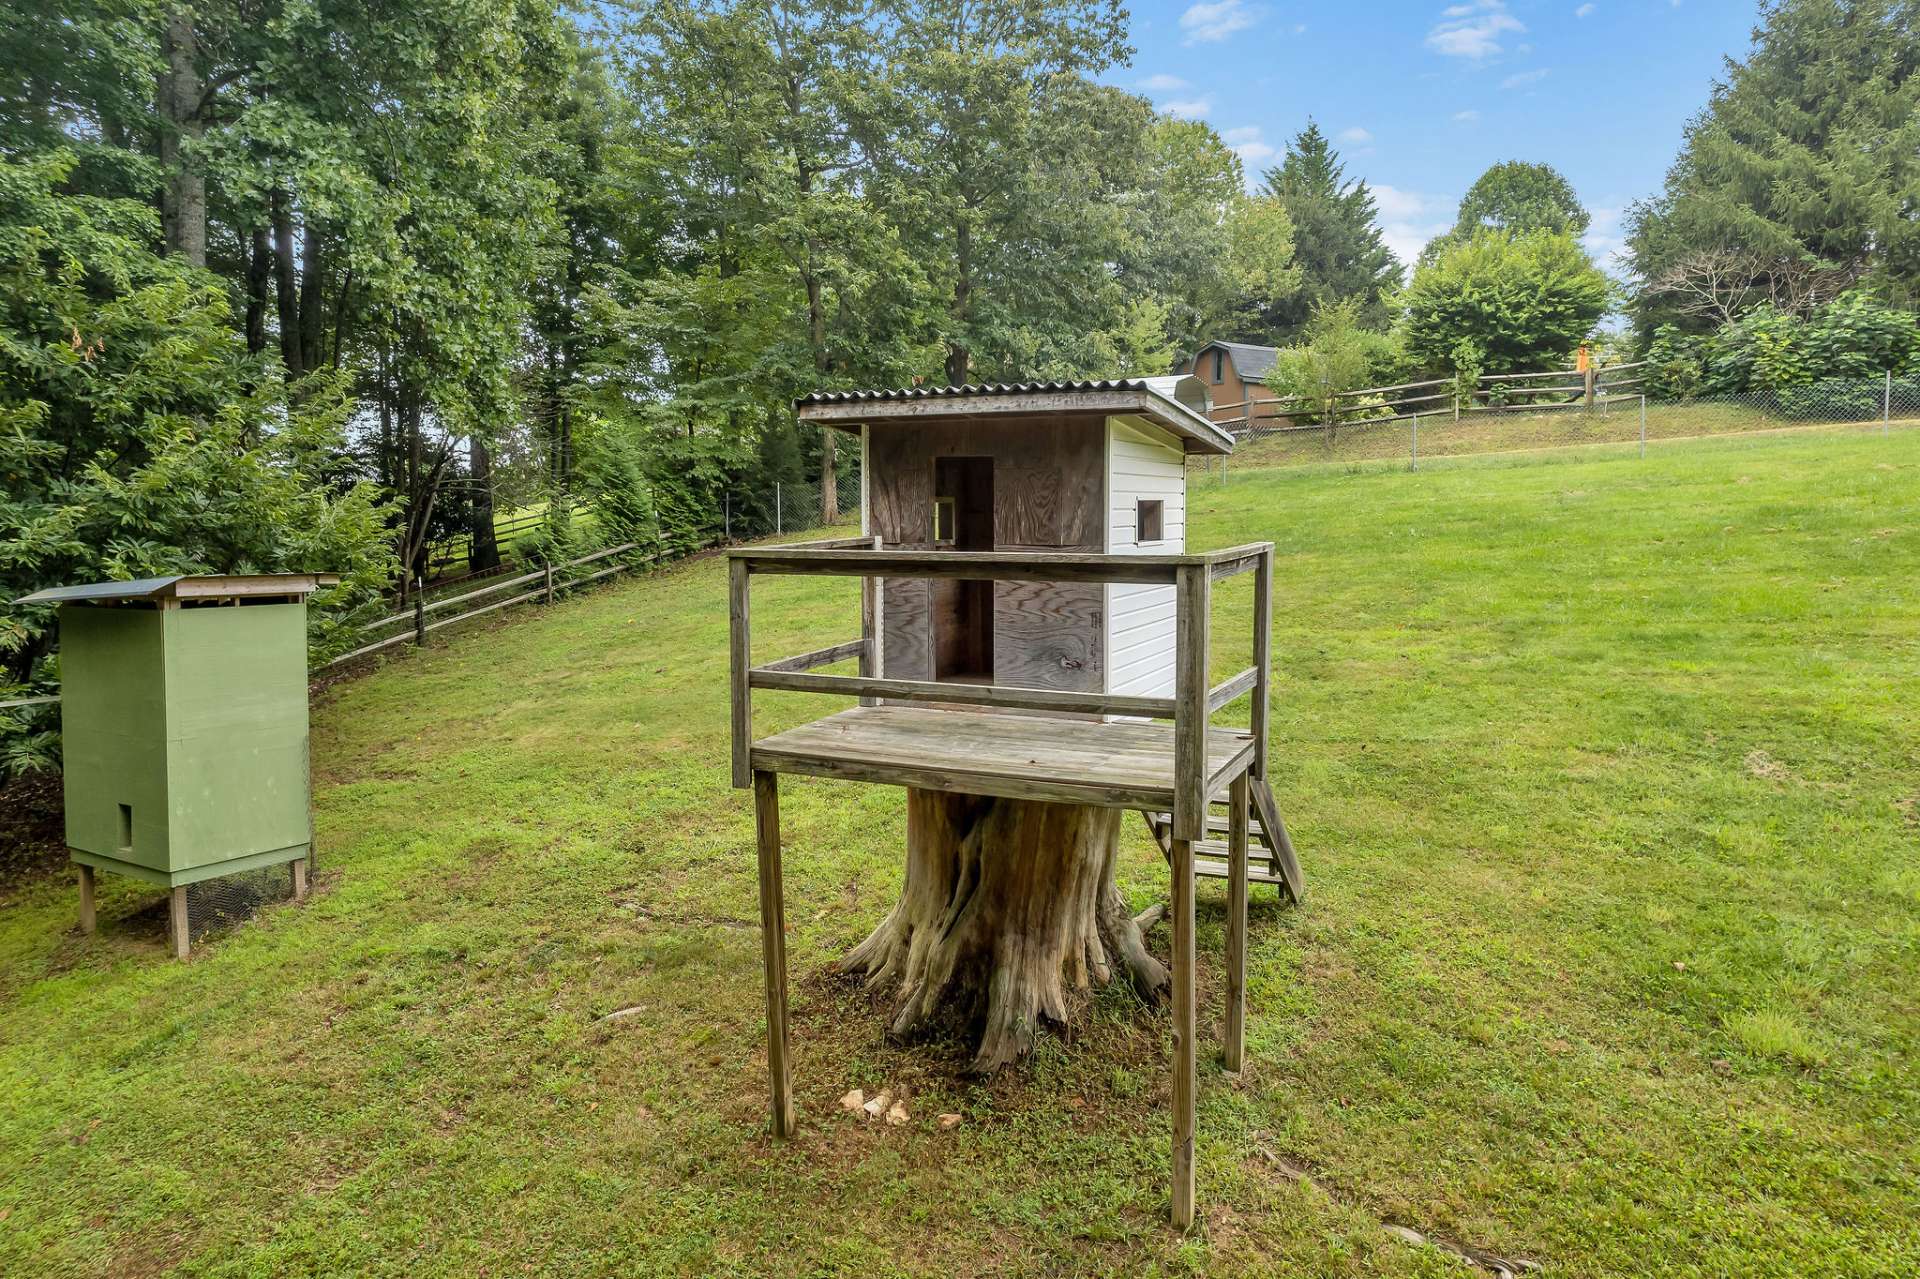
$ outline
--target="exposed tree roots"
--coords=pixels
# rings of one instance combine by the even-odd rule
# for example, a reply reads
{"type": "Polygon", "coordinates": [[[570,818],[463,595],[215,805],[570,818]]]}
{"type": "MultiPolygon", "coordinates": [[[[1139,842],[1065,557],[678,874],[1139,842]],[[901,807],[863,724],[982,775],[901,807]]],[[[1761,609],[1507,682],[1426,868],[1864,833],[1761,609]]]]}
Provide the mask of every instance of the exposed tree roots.
{"type": "Polygon", "coordinates": [[[904,889],[892,912],[840,965],[842,971],[865,976],[869,992],[895,994],[891,1033],[902,1038],[928,1029],[936,1019],[955,1015],[980,1033],[972,1070],[987,1074],[1019,1059],[1032,1048],[1040,1022],[1065,1022],[1069,995],[1125,978],[1146,1001],[1160,1000],[1169,986],[1167,969],[1149,954],[1114,882],[1120,810],[913,790],[908,793],[908,857],[904,889]]]}

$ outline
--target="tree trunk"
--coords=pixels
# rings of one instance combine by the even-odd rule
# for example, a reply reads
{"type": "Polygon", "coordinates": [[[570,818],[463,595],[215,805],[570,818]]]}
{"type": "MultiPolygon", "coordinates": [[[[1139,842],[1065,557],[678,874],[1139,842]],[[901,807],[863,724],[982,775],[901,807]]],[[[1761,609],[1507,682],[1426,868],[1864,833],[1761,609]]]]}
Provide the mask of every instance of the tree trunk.
{"type": "Polygon", "coordinates": [[[316,370],[324,363],[324,294],[320,234],[309,217],[303,227],[299,297],[299,336],[302,370],[310,372],[316,370]]]}
{"type": "Polygon", "coordinates": [[[264,351],[266,340],[265,327],[268,282],[271,268],[271,253],[265,227],[253,227],[242,242],[246,247],[246,282],[245,338],[249,354],[264,351]]]}
{"type": "Polygon", "coordinates": [[[495,527],[490,450],[477,432],[469,438],[469,459],[473,497],[471,508],[469,571],[482,571],[497,567],[500,563],[495,527]]]}
{"type": "Polygon", "coordinates": [[[971,272],[971,225],[964,213],[957,221],[955,229],[956,255],[956,278],[950,308],[955,334],[949,345],[946,361],[947,382],[951,385],[964,385],[968,380],[970,364],[970,347],[967,340],[971,316],[970,305],[973,284],[971,272]]]}
{"type": "Polygon", "coordinates": [[[292,217],[289,196],[277,188],[270,194],[270,216],[274,249],[274,267],[279,335],[283,363],[289,380],[296,380],[305,373],[302,356],[295,273],[292,217]]]}
{"type": "Polygon", "coordinates": [[[906,1037],[949,1015],[980,1035],[972,1069],[986,1074],[1019,1059],[1032,1048],[1040,1021],[1065,1022],[1071,995],[1126,978],[1143,998],[1156,1001],[1168,990],[1169,973],[1148,951],[1113,881],[1121,810],[908,789],[907,868],[902,895],[889,916],[840,965],[842,972],[864,975],[870,992],[896,992],[891,1034],[906,1037]]]}
{"type": "Polygon", "coordinates": [[[191,14],[181,9],[167,13],[161,28],[161,52],[165,65],[156,76],[156,104],[160,121],[158,152],[165,177],[162,193],[163,230],[167,247],[197,268],[206,266],[207,210],[206,180],[197,159],[182,144],[199,137],[203,130],[200,113],[203,92],[196,63],[198,44],[191,14]]]}

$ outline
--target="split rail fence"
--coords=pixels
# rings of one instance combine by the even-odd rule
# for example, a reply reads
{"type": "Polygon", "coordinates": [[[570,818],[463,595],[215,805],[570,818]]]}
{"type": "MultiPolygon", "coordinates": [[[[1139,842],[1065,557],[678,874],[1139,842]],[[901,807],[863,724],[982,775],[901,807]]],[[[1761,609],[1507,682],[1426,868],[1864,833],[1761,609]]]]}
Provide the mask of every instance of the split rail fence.
{"type": "MultiPolygon", "coordinates": [[[[412,608],[363,625],[362,634],[372,634],[409,622],[410,628],[363,645],[315,668],[321,671],[408,641],[420,647],[431,632],[512,606],[537,601],[552,604],[560,593],[641,565],[624,562],[581,575],[563,578],[561,574],[637,550],[637,543],[627,543],[510,578],[458,595],[427,602],[425,591],[416,584],[412,608]],[[505,599],[494,600],[430,622],[427,615],[529,585],[534,587],[505,599]]],[[[653,563],[651,555],[640,563],[653,563]]]]}

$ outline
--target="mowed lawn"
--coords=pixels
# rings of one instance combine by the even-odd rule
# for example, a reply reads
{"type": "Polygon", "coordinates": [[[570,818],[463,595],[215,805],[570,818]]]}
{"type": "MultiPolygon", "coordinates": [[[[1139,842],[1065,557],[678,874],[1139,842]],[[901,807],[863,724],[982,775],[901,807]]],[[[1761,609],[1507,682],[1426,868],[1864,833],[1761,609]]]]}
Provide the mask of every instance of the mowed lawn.
{"type": "MultiPolygon", "coordinates": [[[[1248,1070],[1231,1081],[1213,1059],[1225,886],[1202,883],[1201,1221],[1186,1239],[1167,1228],[1169,1019],[1112,991],[1013,1075],[970,1084],[958,1044],[887,1044],[881,1014],[826,971],[885,912],[900,881],[903,796],[881,788],[791,779],[784,785],[800,1136],[784,1146],[765,1136],[761,982],[749,799],[727,787],[724,566],[709,558],[463,636],[328,691],[314,710],[319,893],[208,943],[184,966],[164,959],[152,890],[107,878],[98,937],[75,934],[71,884],[52,879],[9,890],[0,928],[0,1273],[291,1275],[1463,1274],[1458,1260],[1389,1235],[1385,1222],[1540,1264],[1547,1275],[1897,1276],[1920,1266],[1920,432],[1769,437],[1666,445],[1649,456],[1461,460],[1405,470],[1234,471],[1225,487],[1195,485],[1194,548],[1268,537],[1279,543],[1273,778],[1310,878],[1306,905],[1282,910],[1264,890],[1252,916],[1248,1070]],[[907,1090],[910,1124],[862,1123],[837,1105],[847,1088],[907,1090]]],[[[757,658],[836,642],[858,628],[852,583],[786,579],[756,588],[757,658]]],[[[1218,591],[1216,675],[1243,661],[1251,586],[1241,578],[1218,591]]],[[[1165,871],[1135,821],[1126,825],[1124,883],[1137,908],[1164,892],[1165,871]]],[[[830,709],[826,699],[764,697],[762,731],[830,709]]]]}

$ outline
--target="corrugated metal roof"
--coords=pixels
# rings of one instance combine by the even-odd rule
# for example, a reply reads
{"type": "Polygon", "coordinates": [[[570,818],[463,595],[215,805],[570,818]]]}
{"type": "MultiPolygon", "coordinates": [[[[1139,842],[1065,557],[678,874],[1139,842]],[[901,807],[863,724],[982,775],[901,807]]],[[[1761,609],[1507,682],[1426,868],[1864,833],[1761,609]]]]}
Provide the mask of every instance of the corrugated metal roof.
{"type": "Polygon", "coordinates": [[[1023,394],[1125,390],[1154,390],[1148,377],[1123,379],[1034,381],[1028,382],[950,385],[888,389],[832,391],[815,391],[797,400],[795,404],[818,404],[1023,394]]]}
{"type": "Polygon", "coordinates": [[[888,389],[815,391],[794,401],[797,410],[808,407],[915,401],[959,400],[1044,394],[1095,394],[1103,392],[1135,392],[1148,396],[1161,407],[1153,408],[1154,418],[1209,452],[1230,453],[1233,440],[1206,417],[1211,407],[1211,393],[1204,383],[1191,375],[1162,376],[948,385],[888,389]]]}

